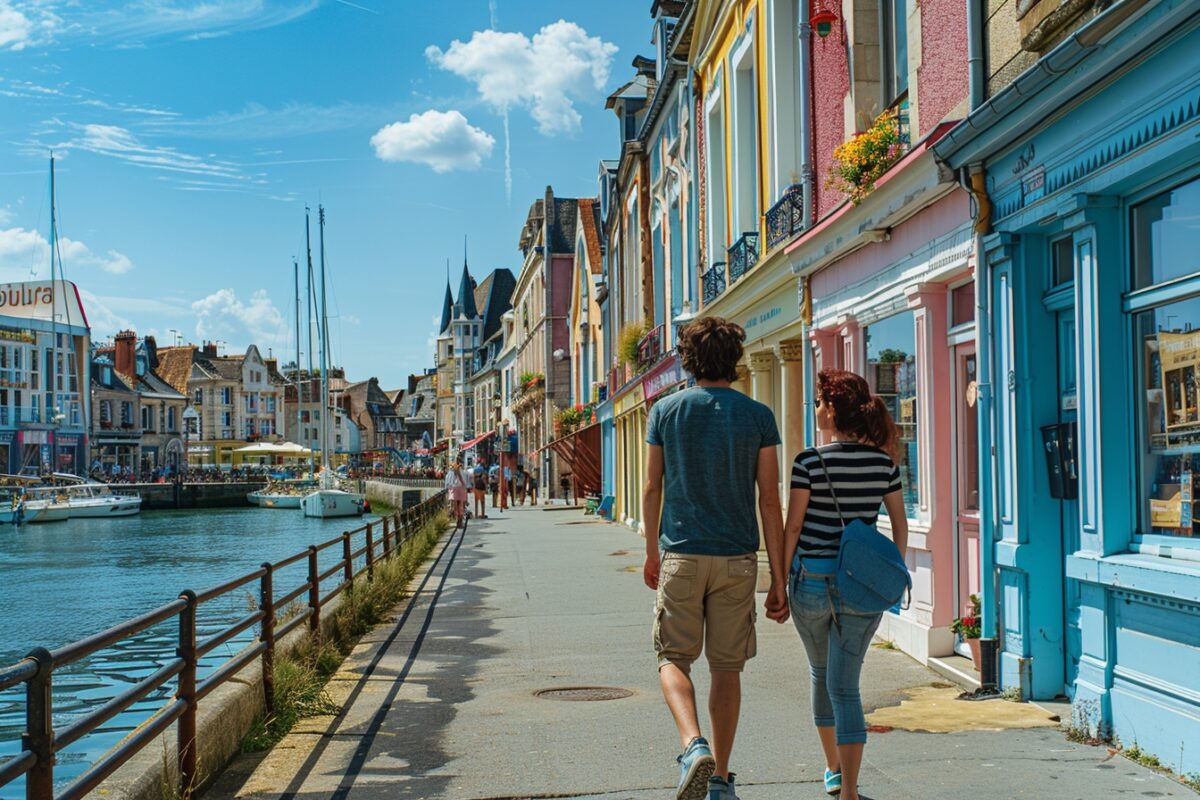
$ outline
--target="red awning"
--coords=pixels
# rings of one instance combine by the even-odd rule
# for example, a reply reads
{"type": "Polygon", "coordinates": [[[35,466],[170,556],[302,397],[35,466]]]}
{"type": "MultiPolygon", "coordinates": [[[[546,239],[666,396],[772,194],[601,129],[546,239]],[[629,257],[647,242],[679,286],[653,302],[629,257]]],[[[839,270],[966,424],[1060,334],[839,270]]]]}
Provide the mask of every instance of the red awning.
{"type": "Polygon", "coordinates": [[[481,442],[495,435],[495,431],[490,431],[471,440],[463,445],[460,449],[462,452],[473,448],[481,442]]]}

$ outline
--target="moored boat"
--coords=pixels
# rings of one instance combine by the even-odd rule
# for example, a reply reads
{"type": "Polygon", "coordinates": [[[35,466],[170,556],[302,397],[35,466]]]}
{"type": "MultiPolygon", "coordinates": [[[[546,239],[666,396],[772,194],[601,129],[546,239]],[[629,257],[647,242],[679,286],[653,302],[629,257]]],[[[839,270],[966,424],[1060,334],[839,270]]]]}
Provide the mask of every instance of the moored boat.
{"type": "Polygon", "coordinates": [[[140,513],[142,498],[135,493],[117,493],[107,484],[89,481],[74,475],[55,473],[50,476],[50,485],[36,486],[26,489],[28,500],[35,501],[65,498],[69,518],[86,518],[128,516],[140,513]]]}

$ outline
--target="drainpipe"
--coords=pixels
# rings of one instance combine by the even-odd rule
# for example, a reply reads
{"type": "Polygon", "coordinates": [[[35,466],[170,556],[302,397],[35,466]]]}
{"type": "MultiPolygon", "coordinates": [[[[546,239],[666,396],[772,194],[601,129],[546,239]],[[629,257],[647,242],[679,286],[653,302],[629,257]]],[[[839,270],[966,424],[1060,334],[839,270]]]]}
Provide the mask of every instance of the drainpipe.
{"type": "Polygon", "coordinates": [[[985,0],[967,0],[968,58],[969,82],[969,109],[973,111],[981,106],[985,99],[985,67],[984,54],[985,0]]]}
{"type": "Polygon", "coordinates": [[[990,270],[987,264],[983,241],[990,228],[991,203],[986,188],[986,174],[981,165],[964,169],[963,188],[970,193],[974,201],[974,251],[976,255],[975,278],[976,307],[977,401],[978,428],[980,435],[979,467],[980,563],[981,585],[990,589],[992,603],[981,603],[981,690],[996,691],[998,687],[998,621],[1000,614],[999,572],[996,568],[994,547],[997,518],[996,482],[999,472],[995,454],[995,429],[992,423],[995,380],[992,348],[990,270]]]}
{"type": "MultiPolygon", "coordinates": [[[[804,216],[804,229],[808,228],[814,218],[813,200],[814,174],[812,164],[812,96],[810,3],[806,0],[801,0],[798,4],[799,17],[798,22],[798,42],[799,46],[798,85],[800,128],[799,134],[801,184],[804,216]]],[[[981,0],[969,0],[976,3],[981,0]]]]}

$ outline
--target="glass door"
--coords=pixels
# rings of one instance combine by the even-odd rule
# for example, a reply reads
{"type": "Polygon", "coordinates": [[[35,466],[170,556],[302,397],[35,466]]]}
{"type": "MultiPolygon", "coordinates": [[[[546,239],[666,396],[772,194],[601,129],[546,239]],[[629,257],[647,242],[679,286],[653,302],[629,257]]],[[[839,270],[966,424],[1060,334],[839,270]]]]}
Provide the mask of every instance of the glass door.
{"type": "MultiPolygon", "coordinates": [[[[980,594],[979,448],[977,399],[978,383],[976,348],[974,341],[955,345],[952,350],[955,380],[955,462],[957,491],[955,497],[955,553],[956,567],[955,578],[956,618],[973,614],[971,596],[980,594]]],[[[972,656],[965,642],[959,640],[955,642],[955,651],[967,657],[972,656]]]]}

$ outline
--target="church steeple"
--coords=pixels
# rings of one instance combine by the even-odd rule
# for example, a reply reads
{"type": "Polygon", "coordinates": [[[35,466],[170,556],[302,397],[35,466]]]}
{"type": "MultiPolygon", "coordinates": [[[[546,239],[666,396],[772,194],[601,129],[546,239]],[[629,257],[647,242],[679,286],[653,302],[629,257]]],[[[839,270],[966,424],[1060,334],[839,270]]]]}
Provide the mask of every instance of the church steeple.
{"type": "Polygon", "coordinates": [[[448,330],[452,316],[452,312],[453,300],[449,280],[447,281],[441,320],[441,324],[439,329],[439,333],[444,333],[448,330]]]}
{"type": "Polygon", "coordinates": [[[464,238],[464,265],[458,293],[458,306],[463,316],[467,319],[473,319],[479,316],[474,298],[474,292],[475,284],[469,273],[466,252],[466,244],[464,238]]]}

